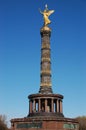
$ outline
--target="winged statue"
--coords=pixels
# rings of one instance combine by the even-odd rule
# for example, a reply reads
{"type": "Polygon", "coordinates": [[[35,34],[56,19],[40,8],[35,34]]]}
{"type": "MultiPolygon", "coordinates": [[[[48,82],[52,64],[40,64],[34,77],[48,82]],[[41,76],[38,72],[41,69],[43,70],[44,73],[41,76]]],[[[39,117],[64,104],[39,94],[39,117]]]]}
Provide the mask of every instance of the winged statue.
{"type": "Polygon", "coordinates": [[[44,26],[46,26],[51,23],[51,22],[48,17],[53,13],[54,13],[54,10],[48,10],[48,6],[46,5],[45,4],[45,9],[42,13],[41,9],[40,12],[43,16],[44,20],[44,26]]]}

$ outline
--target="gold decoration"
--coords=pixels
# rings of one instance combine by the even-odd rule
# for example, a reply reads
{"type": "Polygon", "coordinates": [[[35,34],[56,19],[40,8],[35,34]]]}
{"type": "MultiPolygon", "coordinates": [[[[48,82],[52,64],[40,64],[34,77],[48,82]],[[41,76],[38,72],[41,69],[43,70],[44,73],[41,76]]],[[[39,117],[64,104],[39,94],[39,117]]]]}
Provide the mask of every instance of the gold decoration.
{"type": "Polygon", "coordinates": [[[45,61],[50,62],[50,58],[42,58],[42,60],[40,61],[45,62],[43,61],[47,62],[45,61]]]}
{"type": "Polygon", "coordinates": [[[41,70],[41,75],[45,74],[46,76],[46,74],[50,75],[51,73],[51,71],[49,70],[41,70]]]}
{"type": "Polygon", "coordinates": [[[50,83],[41,83],[40,86],[43,87],[51,87],[53,85],[50,83]]]}
{"type": "Polygon", "coordinates": [[[48,10],[48,7],[46,3],[45,8],[45,9],[42,13],[41,9],[40,12],[43,16],[44,20],[44,26],[46,26],[51,23],[51,22],[48,17],[53,13],[54,13],[54,10],[48,10]]]}
{"type": "Polygon", "coordinates": [[[42,44],[42,49],[46,48],[50,49],[50,45],[45,43],[42,44]]]}

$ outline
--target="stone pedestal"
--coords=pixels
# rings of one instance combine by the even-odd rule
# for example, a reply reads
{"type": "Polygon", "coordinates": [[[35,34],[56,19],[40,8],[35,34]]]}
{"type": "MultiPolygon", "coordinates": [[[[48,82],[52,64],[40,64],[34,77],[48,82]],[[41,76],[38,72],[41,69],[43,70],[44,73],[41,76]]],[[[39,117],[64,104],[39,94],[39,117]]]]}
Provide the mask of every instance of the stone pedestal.
{"type": "Polygon", "coordinates": [[[64,118],[60,118],[59,116],[59,118],[55,116],[54,117],[52,116],[46,116],[42,117],[40,116],[38,117],[32,117],[34,118],[30,117],[28,118],[24,117],[26,118],[15,119],[11,120],[11,124],[12,124],[11,130],[78,130],[79,128],[77,121],[74,119],[64,118]]]}

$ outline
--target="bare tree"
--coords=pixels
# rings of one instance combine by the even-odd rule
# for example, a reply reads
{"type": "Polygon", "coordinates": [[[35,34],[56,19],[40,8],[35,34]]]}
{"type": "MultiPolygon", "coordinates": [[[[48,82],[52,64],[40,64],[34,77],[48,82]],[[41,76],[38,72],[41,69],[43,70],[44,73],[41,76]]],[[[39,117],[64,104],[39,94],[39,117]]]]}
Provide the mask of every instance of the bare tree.
{"type": "Polygon", "coordinates": [[[75,118],[78,120],[79,124],[79,130],[86,130],[86,116],[83,116],[75,118]]]}
{"type": "Polygon", "coordinates": [[[0,115],[0,130],[8,130],[7,126],[6,117],[5,115],[0,115]]]}

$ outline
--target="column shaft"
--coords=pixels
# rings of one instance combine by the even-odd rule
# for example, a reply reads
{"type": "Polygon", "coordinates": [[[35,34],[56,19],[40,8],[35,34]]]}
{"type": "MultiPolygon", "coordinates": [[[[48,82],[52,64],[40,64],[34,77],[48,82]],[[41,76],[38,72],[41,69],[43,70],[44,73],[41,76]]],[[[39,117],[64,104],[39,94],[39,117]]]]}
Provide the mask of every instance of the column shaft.
{"type": "Polygon", "coordinates": [[[33,101],[33,111],[35,112],[36,111],[36,107],[35,98],[33,101]]]}
{"type": "Polygon", "coordinates": [[[51,112],[54,112],[54,102],[52,98],[51,101],[51,112]]]}
{"type": "Polygon", "coordinates": [[[51,30],[48,26],[47,28],[43,27],[40,31],[41,33],[41,37],[42,41],[40,42],[42,42],[41,51],[41,65],[40,69],[41,67],[40,80],[40,91],[38,92],[43,93],[52,93],[51,77],[51,57],[50,52],[51,54],[50,45],[50,38],[51,30]]]}
{"type": "Polygon", "coordinates": [[[64,113],[62,111],[62,101],[60,99],[60,113],[64,113]]]}
{"type": "Polygon", "coordinates": [[[45,99],[45,112],[47,112],[47,99],[45,99]]]}
{"type": "Polygon", "coordinates": [[[39,98],[38,103],[38,109],[39,113],[41,109],[40,106],[41,108],[40,100],[39,98]]]}
{"type": "Polygon", "coordinates": [[[58,98],[56,102],[57,110],[55,111],[59,112],[59,102],[58,98]]]}
{"type": "Polygon", "coordinates": [[[33,109],[32,105],[32,101],[29,101],[29,113],[32,113],[32,109],[33,109]]]}

